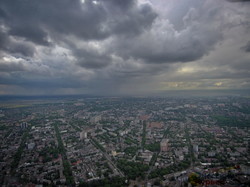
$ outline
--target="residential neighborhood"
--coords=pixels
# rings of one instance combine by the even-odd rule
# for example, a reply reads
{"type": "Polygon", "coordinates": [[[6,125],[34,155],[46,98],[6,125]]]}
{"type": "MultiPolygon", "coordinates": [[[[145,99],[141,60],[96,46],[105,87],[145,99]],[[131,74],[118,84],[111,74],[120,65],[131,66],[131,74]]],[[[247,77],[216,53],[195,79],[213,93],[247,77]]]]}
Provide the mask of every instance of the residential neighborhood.
{"type": "Polygon", "coordinates": [[[47,100],[30,100],[5,103],[1,104],[0,159],[0,186],[83,186],[94,184],[116,186],[185,186],[208,185],[248,186],[250,178],[250,99],[242,97],[180,98],[161,98],[135,97],[127,98],[112,97],[108,98],[70,98],[47,100]]]}

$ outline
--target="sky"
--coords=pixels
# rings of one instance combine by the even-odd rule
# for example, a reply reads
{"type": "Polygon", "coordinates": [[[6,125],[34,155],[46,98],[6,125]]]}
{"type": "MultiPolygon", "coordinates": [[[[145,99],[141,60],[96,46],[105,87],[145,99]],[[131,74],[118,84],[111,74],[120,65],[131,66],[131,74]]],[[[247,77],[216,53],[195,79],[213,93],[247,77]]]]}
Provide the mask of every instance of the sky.
{"type": "Polygon", "coordinates": [[[213,90],[250,89],[250,1],[244,0],[0,0],[0,95],[63,95],[71,94],[119,95],[150,94],[172,90],[213,90]]]}

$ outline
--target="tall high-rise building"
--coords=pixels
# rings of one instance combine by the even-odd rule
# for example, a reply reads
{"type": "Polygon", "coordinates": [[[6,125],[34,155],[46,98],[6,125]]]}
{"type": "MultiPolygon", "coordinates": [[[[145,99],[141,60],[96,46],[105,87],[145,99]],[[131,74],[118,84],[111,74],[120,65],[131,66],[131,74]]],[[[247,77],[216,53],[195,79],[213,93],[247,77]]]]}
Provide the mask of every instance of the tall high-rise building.
{"type": "Polygon", "coordinates": [[[163,139],[160,143],[160,147],[162,152],[165,152],[169,150],[169,140],[167,139],[163,139]]]}
{"type": "Polygon", "coordinates": [[[193,146],[193,151],[197,153],[198,151],[198,146],[199,145],[195,144],[193,146]]]}
{"type": "Polygon", "coordinates": [[[22,129],[26,129],[28,126],[27,122],[22,122],[20,125],[21,130],[22,129]]]}
{"type": "Polygon", "coordinates": [[[248,150],[247,150],[250,155],[250,140],[248,140],[248,150]]]}

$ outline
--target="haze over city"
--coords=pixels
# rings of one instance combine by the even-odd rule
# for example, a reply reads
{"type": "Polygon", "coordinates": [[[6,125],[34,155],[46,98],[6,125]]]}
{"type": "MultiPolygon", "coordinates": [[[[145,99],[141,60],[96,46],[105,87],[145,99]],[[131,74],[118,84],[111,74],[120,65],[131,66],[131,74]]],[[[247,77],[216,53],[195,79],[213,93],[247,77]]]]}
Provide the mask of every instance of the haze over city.
{"type": "Polygon", "coordinates": [[[250,5],[249,1],[203,0],[157,0],[62,0],[24,1],[2,0],[0,6],[0,95],[51,95],[84,94],[108,95],[135,94],[149,94],[175,90],[245,90],[250,88],[249,65],[250,55],[250,5]]]}

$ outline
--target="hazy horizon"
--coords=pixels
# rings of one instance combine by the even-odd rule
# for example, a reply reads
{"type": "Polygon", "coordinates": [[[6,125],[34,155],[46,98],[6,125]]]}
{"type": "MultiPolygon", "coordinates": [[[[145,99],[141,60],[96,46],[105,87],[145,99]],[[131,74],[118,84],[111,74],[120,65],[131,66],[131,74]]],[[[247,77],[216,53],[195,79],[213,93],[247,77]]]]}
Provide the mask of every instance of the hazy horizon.
{"type": "Polygon", "coordinates": [[[123,98],[129,97],[133,98],[134,97],[146,97],[144,98],[151,97],[176,98],[180,97],[184,98],[195,97],[221,97],[219,96],[226,97],[231,97],[229,96],[236,97],[249,97],[250,95],[250,90],[246,89],[241,89],[243,90],[169,90],[160,92],[143,94],[96,94],[56,94],[38,95],[40,94],[32,95],[27,94],[25,95],[20,95],[16,94],[10,95],[0,95],[0,100],[4,100],[13,99],[17,100],[22,99],[26,99],[30,100],[35,99],[58,98],[80,98],[78,99],[85,98],[100,98],[125,97],[123,98]]]}

